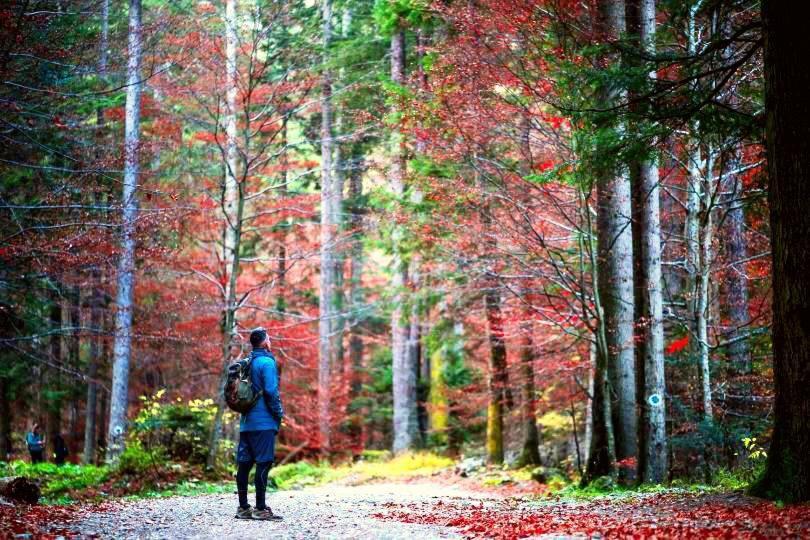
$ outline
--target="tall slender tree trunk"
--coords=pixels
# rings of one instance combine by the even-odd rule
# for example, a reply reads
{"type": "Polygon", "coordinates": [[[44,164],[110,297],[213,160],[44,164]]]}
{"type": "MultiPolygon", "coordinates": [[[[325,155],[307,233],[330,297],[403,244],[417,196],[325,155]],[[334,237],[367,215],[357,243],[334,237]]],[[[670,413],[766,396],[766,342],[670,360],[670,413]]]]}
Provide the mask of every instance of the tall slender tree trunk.
{"type": "Polygon", "coordinates": [[[499,284],[495,272],[494,264],[497,254],[497,244],[492,229],[492,210],[484,180],[478,169],[478,163],[474,163],[476,182],[483,200],[480,211],[480,217],[484,234],[484,258],[488,260],[484,282],[484,304],[490,350],[490,360],[488,380],[488,397],[486,439],[487,461],[493,464],[501,464],[504,459],[504,410],[507,399],[508,386],[507,355],[499,284]]]}
{"type": "MultiPolygon", "coordinates": [[[[522,465],[540,465],[539,444],[540,440],[536,414],[535,375],[534,365],[536,354],[533,336],[533,313],[531,303],[530,289],[526,287],[523,291],[524,308],[523,313],[523,320],[520,326],[521,334],[521,359],[520,370],[522,381],[522,400],[523,446],[519,461],[522,465]]],[[[531,120],[527,112],[521,119],[520,143],[521,151],[521,173],[525,176],[532,172],[531,120]]],[[[527,230],[527,236],[532,232],[527,230]]]]}
{"type": "MultiPolygon", "coordinates": [[[[405,289],[407,285],[407,264],[403,261],[399,243],[396,238],[400,232],[395,231],[394,255],[392,262],[392,288],[395,294],[391,322],[392,333],[394,441],[393,449],[396,454],[407,451],[414,447],[418,433],[418,424],[416,390],[416,368],[412,363],[413,357],[409,354],[408,345],[410,328],[409,321],[410,313],[405,311],[404,301],[405,289]]],[[[390,179],[393,192],[401,200],[405,193],[405,156],[401,134],[395,128],[392,137],[392,160],[390,170],[390,179]]],[[[390,46],[391,60],[391,79],[395,84],[405,85],[405,31],[397,28],[393,33],[390,46]]]]}
{"type": "Polygon", "coordinates": [[[238,346],[238,338],[236,332],[236,299],[238,278],[240,263],[240,248],[244,199],[239,174],[237,130],[237,49],[238,45],[237,26],[237,9],[236,0],[227,0],[225,7],[225,43],[226,47],[225,68],[226,89],[225,136],[224,188],[221,207],[223,212],[223,268],[224,280],[222,319],[222,335],[221,352],[222,364],[217,389],[217,406],[210,437],[206,468],[211,469],[215,466],[222,429],[222,423],[225,407],[223,390],[227,379],[227,368],[233,359],[234,347],[238,346]]]}
{"type": "MultiPolygon", "coordinates": [[[[80,329],[82,325],[82,297],[80,287],[71,284],[66,290],[66,295],[64,299],[63,318],[63,325],[70,330],[64,335],[66,356],[66,364],[73,373],[80,373],[81,342],[82,338],[80,329]]],[[[67,385],[65,394],[70,400],[69,414],[66,428],[65,438],[70,447],[77,447],[80,403],[81,393],[75,385],[67,385]]]]}
{"type": "Polygon", "coordinates": [[[115,461],[124,450],[127,425],[128,395],[132,332],[134,276],[135,266],[135,238],[138,209],[137,188],[139,172],[140,138],[140,106],[143,83],[141,76],[142,46],[141,0],[129,0],[128,62],[127,67],[127,88],[125,110],[124,177],[122,197],[121,252],[118,264],[113,362],[113,373],[108,434],[107,461],[115,461]]]}
{"type": "MultiPolygon", "coordinates": [[[[90,343],[89,357],[86,374],[87,378],[87,390],[85,412],[85,427],[82,464],[95,464],[96,458],[98,435],[98,387],[97,380],[104,329],[103,324],[104,292],[102,288],[103,275],[100,267],[95,267],[91,273],[92,289],[90,301],[90,326],[93,333],[90,343]]],[[[109,14],[110,0],[102,0],[100,17],[101,31],[99,46],[99,53],[98,74],[102,79],[107,76],[109,40],[109,14]]],[[[98,107],[96,111],[97,144],[100,150],[103,136],[105,123],[103,107],[98,107]]],[[[97,205],[101,201],[100,192],[102,187],[98,186],[94,199],[97,205]]],[[[97,161],[101,159],[101,153],[97,150],[96,157],[97,161]]]]}
{"type": "MultiPolygon", "coordinates": [[[[700,123],[694,119],[690,124],[687,145],[687,164],[688,168],[685,230],[686,246],[686,261],[687,277],[686,282],[687,306],[690,322],[690,351],[698,364],[704,421],[712,421],[711,386],[708,353],[708,281],[709,262],[706,257],[711,249],[711,205],[705,206],[706,201],[710,201],[712,196],[709,183],[704,181],[704,168],[706,179],[711,178],[712,170],[706,163],[711,156],[711,149],[704,158],[700,143],[700,123]]],[[[698,3],[690,11],[687,30],[688,38],[687,48],[690,55],[696,54],[698,45],[698,31],[696,23],[698,3]]]]}
{"type": "MultiPolygon", "coordinates": [[[[283,231],[278,248],[277,276],[276,281],[276,304],[277,316],[281,319],[286,311],[286,294],[287,252],[287,229],[290,222],[285,219],[282,223],[283,231]]],[[[288,195],[288,177],[289,159],[287,147],[288,145],[288,125],[289,117],[286,117],[281,130],[280,141],[282,152],[279,158],[280,170],[280,180],[279,195],[282,199],[286,199],[288,195]]]]}
{"type": "Polygon", "coordinates": [[[704,421],[713,422],[712,390],[711,385],[710,353],[708,329],[711,317],[710,302],[710,273],[714,257],[713,250],[714,228],[713,216],[714,212],[715,181],[713,179],[713,152],[709,150],[707,157],[706,177],[702,194],[702,221],[700,231],[700,261],[697,290],[696,315],[702,402],[704,421]]]}
{"type": "Polygon", "coordinates": [[[748,257],[747,241],[745,237],[745,212],[742,200],[742,183],[740,175],[736,172],[742,165],[742,159],[740,147],[735,145],[731,150],[729,159],[725,161],[723,180],[728,192],[728,209],[725,221],[725,233],[723,237],[730,268],[724,282],[726,295],[727,311],[730,328],[726,338],[732,342],[728,347],[728,357],[735,372],[740,375],[749,375],[752,369],[750,346],[747,337],[750,321],[748,279],[744,262],[748,257]]]}
{"type": "MultiPolygon", "coordinates": [[[[634,297],[633,278],[632,199],[631,183],[626,169],[621,167],[617,170],[607,172],[597,182],[598,204],[597,215],[599,250],[599,285],[607,332],[608,374],[612,399],[612,412],[616,454],[616,458],[619,462],[637,457],[637,432],[634,343],[634,297]]],[[[625,0],[604,0],[600,5],[600,21],[603,32],[609,39],[616,39],[625,32],[625,0]]],[[[601,92],[602,107],[611,107],[619,101],[624,91],[616,88],[608,87],[601,92]]],[[[619,470],[623,481],[635,476],[635,470],[625,466],[619,470]]]]}
{"type": "Polygon", "coordinates": [[[810,198],[810,103],[805,96],[810,83],[810,73],[807,69],[808,40],[804,20],[782,2],[764,0],[762,6],[765,39],[766,135],[768,158],[770,218],[772,236],[773,288],[773,353],[775,393],[774,412],[774,430],[765,473],[754,489],[756,493],[788,502],[810,501],[810,391],[810,324],[810,282],[807,278],[807,270],[810,266],[810,214],[807,210],[807,202],[810,198]]]}
{"type": "MultiPolygon", "coordinates": [[[[640,414],[638,438],[639,444],[638,467],[638,480],[643,483],[660,483],[664,481],[667,469],[667,448],[665,425],[665,398],[663,304],[661,253],[660,193],[657,158],[639,160],[632,165],[634,196],[634,235],[637,239],[634,243],[636,266],[636,292],[637,330],[640,338],[637,353],[637,397],[640,414]]],[[[655,0],[630,0],[627,11],[632,33],[636,36],[639,48],[647,55],[655,55],[655,41],[656,9],[655,0]]],[[[654,79],[656,75],[654,71],[649,74],[650,79],[654,79]]],[[[638,107],[648,108],[647,104],[639,104],[638,107]]]]}
{"type": "Polygon", "coordinates": [[[523,434],[523,446],[519,461],[522,466],[540,465],[541,461],[539,453],[539,446],[540,440],[537,422],[536,400],[534,378],[535,347],[533,339],[532,314],[529,303],[523,313],[524,319],[521,324],[521,352],[522,420],[524,425],[523,434]]]}
{"type": "Polygon", "coordinates": [[[318,416],[321,451],[328,452],[331,441],[331,397],[332,371],[335,366],[335,320],[336,312],[335,297],[336,279],[334,245],[337,237],[336,208],[339,198],[334,181],[332,160],[334,151],[332,97],[332,74],[329,64],[329,51],[332,33],[332,0],[322,0],[322,39],[324,68],[321,87],[321,213],[320,251],[319,348],[318,392],[318,416]]]}
{"type": "MultiPolygon", "coordinates": [[[[66,354],[62,333],[64,332],[61,293],[62,284],[54,279],[53,288],[50,292],[50,328],[53,333],[50,338],[50,365],[48,371],[47,384],[48,396],[45,403],[46,411],[46,448],[54,443],[58,434],[61,430],[63,401],[62,375],[61,370],[64,364],[64,358],[66,354]]],[[[46,450],[46,459],[48,454],[46,450]]]]}
{"type": "MultiPolygon", "coordinates": [[[[350,224],[351,238],[349,250],[349,269],[350,273],[348,294],[350,303],[349,334],[349,359],[351,367],[350,388],[350,401],[354,402],[361,395],[364,370],[363,359],[364,344],[362,335],[363,331],[362,323],[365,318],[363,314],[364,294],[362,285],[363,265],[363,242],[364,230],[361,202],[363,194],[363,185],[364,163],[363,157],[358,153],[352,159],[349,180],[348,198],[351,202],[350,224]]],[[[354,427],[355,431],[354,443],[359,447],[363,447],[364,415],[363,411],[356,411],[356,415],[358,419],[354,427]]]]}
{"type": "Polygon", "coordinates": [[[611,410],[611,402],[608,384],[608,363],[609,359],[607,323],[601,295],[601,277],[598,247],[593,240],[599,235],[594,232],[589,199],[582,195],[581,202],[582,221],[585,225],[587,230],[589,262],[593,287],[593,299],[596,316],[596,323],[591,354],[593,355],[590,400],[590,428],[587,465],[581,482],[583,486],[602,476],[614,477],[616,470],[616,452],[611,410]]]}
{"type": "Polygon", "coordinates": [[[98,390],[97,378],[100,359],[101,344],[103,299],[100,288],[100,284],[94,279],[93,289],[90,300],[90,326],[93,333],[90,341],[88,365],[86,373],[87,379],[87,390],[85,410],[85,425],[82,464],[95,464],[97,436],[98,390]]]}
{"type": "Polygon", "coordinates": [[[489,368],[487,421],[486,440],[487,459],[489,463],[496,464],[502,463],[504,459],[504,444],[503,440],[505,395],[507,382],[507,354],[501,309],[501,299],[496,284],[489,283],[485,292],[485,308],[488,327],[488,337],[490,348],[490,364],[489,368]]]}
{"type": "Polygon", "coordinates": [[[9,457],[11,453],[12,449],[11,437],[12,421],[11,398],[7,378],[0,374],[0,460],[5,461],[10,461],[9,457]]]}

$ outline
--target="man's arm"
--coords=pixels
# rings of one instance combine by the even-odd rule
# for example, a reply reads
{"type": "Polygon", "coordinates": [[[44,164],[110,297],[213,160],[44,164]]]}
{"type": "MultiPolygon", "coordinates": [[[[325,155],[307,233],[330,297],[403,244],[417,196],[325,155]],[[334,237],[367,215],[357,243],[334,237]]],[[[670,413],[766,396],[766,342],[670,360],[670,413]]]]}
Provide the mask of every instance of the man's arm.
{"type": "Polygon", "coordinates": [[[263,395],[266,404],[272,416],[280,423],[284,414],[279,393],[279,381],[275,359],[265,364],[263,371],[263,395]]]}

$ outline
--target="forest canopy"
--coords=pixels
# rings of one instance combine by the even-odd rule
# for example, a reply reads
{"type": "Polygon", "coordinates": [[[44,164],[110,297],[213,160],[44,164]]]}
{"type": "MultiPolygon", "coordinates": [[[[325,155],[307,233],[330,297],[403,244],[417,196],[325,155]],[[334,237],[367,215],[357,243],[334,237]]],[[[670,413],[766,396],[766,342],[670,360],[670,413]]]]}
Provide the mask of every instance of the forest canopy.
{"type": "Polygon", "coordinates": [[[806,197],[807,121],[802,60],[781,37],[795,26],[788,9],[757,0],[474,0],[68,0],[10,0],[0,6],[0,458],[22,457],[32,424],[41,424],[49,446],[61,433],[74,459],[87,464],[119,461],[129,448],[165,447],[168,457],[219,470],[231,463],[238,417],[227,410],[222,393],[227,366],[250,352],[249,332],[266,327],[279,368],[286,415],[277,450],[281,459],[322,458],[347,461],[370,449],[401,453],[422,449],[520,467],[546,467],[583,486],[608,476],[621,484],[714,481],[733,470],[766,495],[791,501],[810,498],[807,420],[808,330],[799,323],[808,310],[806,197]],[[192,433],[187,445],[174,435],[192,433]]]}

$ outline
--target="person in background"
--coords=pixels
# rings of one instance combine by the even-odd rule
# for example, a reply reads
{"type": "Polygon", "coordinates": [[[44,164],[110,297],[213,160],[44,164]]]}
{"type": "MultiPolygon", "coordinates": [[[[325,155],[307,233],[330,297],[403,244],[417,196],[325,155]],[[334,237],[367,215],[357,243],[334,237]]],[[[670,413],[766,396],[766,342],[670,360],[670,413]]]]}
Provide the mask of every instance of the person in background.
{"type": "Polygon", "coordinates": [[[279,521],[283,518],[273,513],[266,503],[265,498],[269,472],[275,459],[275,441],[283,416],[283,411],[279,393],[279,378],[276,360],[270,351],[270,341],[264,328],[257,328],[250,333],[250,342],[253,348],[251,355],[251,382],[255,389],[261,392],[261,397],[249,412],[241,416],[239,444],[237,450],[237,471],[236,480],[239,505],[235,518],[240,519],[269,520],[279,521]],[[256,468],[254,479],[256,507],[252,509],[248,503],[248,477],[255,462],[256,468]]]}
{"type": "Polygon", "coordinates": [[[45,437],[40,434],[40,425],[35,423],[33,426],[31,431],[26,434],[26,442],[31,458],[31,462],[34,464],[39,463],[43,461],[43,457],[45,442],[45,437]]]}
{"type": "Polygon", "coordinates": [[[55,464],[59,466],[64,465],[66,458],[69,454],[69,450],[64,439],[60,433],[55,436],[54,441],[54,450],[55,464]]]}

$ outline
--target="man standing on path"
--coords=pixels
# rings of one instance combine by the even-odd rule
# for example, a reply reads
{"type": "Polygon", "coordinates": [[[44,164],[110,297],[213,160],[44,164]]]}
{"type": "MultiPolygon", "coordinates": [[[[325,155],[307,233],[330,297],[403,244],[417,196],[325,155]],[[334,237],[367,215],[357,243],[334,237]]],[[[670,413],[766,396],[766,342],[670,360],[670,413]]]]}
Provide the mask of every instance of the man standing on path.
{"type": "Polygon", "coordinates": [[[279,393],[279,379],[276,361],[270,350],[270,342],[266,331],[262,328],[257,328],[250,333],[250,341],[253,348],[251,355],[251,381],[256,391],[261,393],[260,398],[249,412],[241,416],[240,425],[240,436],[237,451],[237,472],[236,479],[239,502],[236,518],[281,521],[281,517],[274,514],[266,504],[265,498],[269,471],[274,463],[275,441],[283,415],[283,411],[279,393]],[[255,462],[256,466],[254,481],[256,500],[255,508],[250,507],[247,496],[249,474],[255,462]]]}

